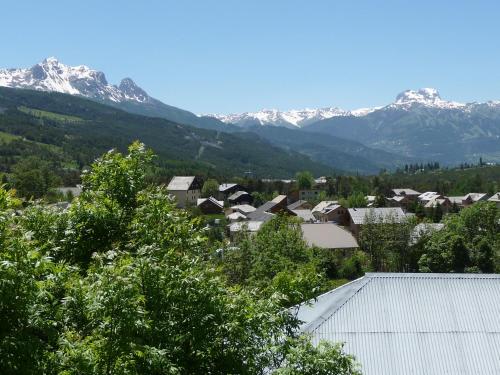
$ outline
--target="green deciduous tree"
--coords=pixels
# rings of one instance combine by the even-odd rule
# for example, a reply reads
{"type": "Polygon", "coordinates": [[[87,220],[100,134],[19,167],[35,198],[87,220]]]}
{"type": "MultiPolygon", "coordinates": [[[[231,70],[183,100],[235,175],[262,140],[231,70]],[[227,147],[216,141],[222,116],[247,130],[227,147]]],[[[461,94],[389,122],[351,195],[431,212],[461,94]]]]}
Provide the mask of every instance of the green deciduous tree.
{"type": "Polygon", "coordinates": [[[219,183],[214,179],[209,179],[204,182],[201,192],[203,197],[207,198],[211,196],[216,197],[217,197],[219,187],[219,183]]]}
{"type": "MultiPolygon", "coordinates": [[[[67,212],[36,205],[16,216],[10,213],[12,197],[0,188],[0,306],[0,374],[20,374],[111,375],[120,374],[260,374],[277,371],[356,374],[352,358],[344,354],[339,346],[314,346],[298,332],[298,322],[288,310],[283,308],[286,292],[298,302],[315,282],[313,273],[307,273],[307,267],[301,268],[294,279],[276,279],[276,290],[283,289],[283,294],[273,292],[264,296],[246,289],[228,287],[225,278],[207,259],[211,252],[206,237],[197,220],[176,209],[164,188],[148,187],[144,181],[150,155],[142,144],[133,144],[127,156],[112,151],[94,164],[84,177],[84,191],[67,212]]],[[[283,248],[280,257],[286,257],[291,268],[305,257],[299,236],[288,243],[284,235],[272,240],[283,248]]],[[[273,260],[262,261],[257,274],[266,276],[265,265],[275,274],[279,269],[273,264],[273,260]]],[[[277,230],[285,230],[286,225],[279,219],[264,231],[268,237],[277,230]]]]}
{"type": "Polygon", "coordinates": [[[308,171],[297,172],[296,177],[297,183],[297,187],[302,190],[311,189],[314,184],[314,178],[312,174],[308,171]]]}

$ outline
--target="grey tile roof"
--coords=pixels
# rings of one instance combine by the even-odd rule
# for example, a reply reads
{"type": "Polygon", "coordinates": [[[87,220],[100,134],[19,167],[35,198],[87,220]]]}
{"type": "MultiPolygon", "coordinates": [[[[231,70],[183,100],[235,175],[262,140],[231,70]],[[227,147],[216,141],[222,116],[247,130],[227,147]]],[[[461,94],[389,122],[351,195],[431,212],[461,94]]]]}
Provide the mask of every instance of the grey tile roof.
{"type": "Polygon", "coordinates": [[[322,201],[319,203],[314,207],[313,206],[312,212],[324,212],[325,209],[330,206],[338,205],[339,202],[337,201],[322,201]]]}
{"type": "Polygon", "coordinates": [[[248,195],[250,194],[245,191],[237,191],[228,197],[228,200],[235,200],[244,195],[248,195]]]}
{"type": "Polygon", "coordinates": [[[336,224],[328,223],[318,223],[314,224],[302,224],[301,227],[304,239],[309,245],[328,249],[338,249],[359,248],[358,243],[351,233],[336,224]]]}
{"type": "Polygon", "coordinates": [[[493,202],[500,202],[500,192],[498,192],[488,199],[488,201],[493,202]]]}
{"type": "Polygon", "coordinates": [[[250,205],[246,204],[241,204],[243,205],[236,205],[231,207],[232,210],[240,212],[244,214],[248,214],[248,213],[256,211],[256,208],[250,205]]]}
{"type": "Polygon", "coordinates": [[[494,274],[373,274],[369,274],[319,297],[309,305],[298,306],[298,317],[303,321],[302,330],[311,333],[314,341],[325,340],[345,343],[344,350],[354,355],[360,364],[362,373],[366,375],[386,375],[419,374],[434,375],[451,374],[455,375],[500,374],[500,275],[494,274]]]}
{"type": "Polygon", "coordinates": [[[489,196],[485,193],[468,193],[468,194],[464,196],[464,200],[468,199],[469,198],[474,202],[476,202],[482,200],[486,200],[488,197],[489,196]]]}
{"type": "Polygon", "coordinates": [[[186,191],[188,190],[195,179],[195,176],[174,176],[170,182],[167,187],[167,190],[172,191],[186,191]]]}
{"type": "Polygon", "coordinates": [[[420,195],[421,193],[409,188],[399,188],[395,189],[392,189],[392,193],[393,191],[395,195],[420,195]]]}
{"type": "Polygon", "coordinates": [[[290,210],[294,210],[301,206],[302,205],[308,203],[307,201],[303,200],[299,200],[295,202],[288,205],[287,208],[290,210]]]}
{"type": "Polygon", "coordinates": [[[406,217],[403,210],[399,207],[381,207],[379,208],[352,208],[348,209],[349,214],[353,220],[354,224],[358,225],[365,224],[366,218],[373,217],[376,222],[384,222],[389,221],[400,222],[404,221],[406,217]]]}
{"type": "Polygon", "coordinates": [[[224,184],[220,184],[218,190],[221,192],[223,192],[236,186],[238,185],[235,183],[222,183],[224,184]]]}
{"type": "Polygon", "coordinates": [[[214,197],[211,197],[207,198],[201,198],[197,199],[197,207],[206,201],[210,201],[213,204],[221,208],[225,207],[224,206],[224,203],[225,202],[216,200],[214,197]]]}
{"type": "Polygon", "coordinates": [[[316,219],[312,214],[311,210],[307,209],[298,209],[294,210],[290,210],[292,213],[306,222],[312,222],[316,221],[316,219]]]}

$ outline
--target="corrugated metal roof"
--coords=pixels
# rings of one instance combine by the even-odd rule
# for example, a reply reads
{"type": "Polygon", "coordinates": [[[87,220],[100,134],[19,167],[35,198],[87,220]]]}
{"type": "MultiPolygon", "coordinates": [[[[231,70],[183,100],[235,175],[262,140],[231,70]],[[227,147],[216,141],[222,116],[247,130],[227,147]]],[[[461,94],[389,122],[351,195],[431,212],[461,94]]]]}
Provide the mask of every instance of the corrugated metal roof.
{"type": "Polygon", "coordinates": [[[406,217],[403,210],[399,207],[383,207],[379,208],[353,208],[347,209],[354,223],[358,225],[361,224],[365,224],[366,219],[372,217],[375,222],[383,222],[387,221],[392,222],[400,222],[404,221],[406,217]]]}
{"type": "Polygon", "coordinates": [[[334,342],[345,342],[344,350],[354,355],[361,365],[362,372],[366,375],[419,374],[438,375],[447,374],[462,375],[485,374],[500,374],[500,275],[476,274],[369,274],[321,296],[309,306],[299,306],[298,317],[304,321],[303,330],[311,333],[315,343],[323,339],[334,342]]]}

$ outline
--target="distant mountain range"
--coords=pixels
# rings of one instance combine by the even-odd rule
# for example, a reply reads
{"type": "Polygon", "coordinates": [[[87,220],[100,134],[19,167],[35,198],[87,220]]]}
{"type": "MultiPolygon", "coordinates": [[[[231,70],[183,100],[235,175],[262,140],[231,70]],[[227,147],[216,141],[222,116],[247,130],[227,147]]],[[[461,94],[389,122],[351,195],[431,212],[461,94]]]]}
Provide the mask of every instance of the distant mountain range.
{"type": "Polygon", "coordinates": [[[129,78],[125,78],[117,85],[108,84],[105,74],[83,65],[72,67],[63,64],[54,58],[48,58],[28,69],[0,69],[0,86],[59,92],[83,97],[137,114],[153,117],[160,117],[176,123],[231,133],[244,131],[256,133],[276,146],[301,152],[316,160],[337,168],[372,173],[381,168],[393,168],[412,161],[437,161],[447,164],[476,161],[482,156],[484,160],[500,162],[500,101],[491,101],[484,103],[461,103],[443,100],[436,89],[407,90],[398,95],[394,101],[386,106],[353,110],[344,110],[334,106],[326,108],[283,111],[271,110],[224,115],[218,114],[200,115],[165,104],[152,97],[129,78]],[[303,132],[326,134],[334,138],[307,135],[303,132]],[[274,131],[262,131],[271,126],[274,131]],[[327,152],[325,142],[331,142],[327,152]],[[289,128],[299,133],[288,133],[289,128]]]}
{"type": "Polygon", "coordinates": [[[500,101],[490,101],[483,103],[465,103],[443,100],[436,89],[426,88],[418,90],[408,90],[399,94],[394,102],[382,107],[368,108],[351,111],[347,111],[337,108],[321,110],[298,110],[282,112],[275,110],[264,110],[259,112],[227,115],[214,115],[217,119],[246,128],[254,126],[282,126],[290,128],[299,128],[305,131],[326,134],[363,143],[368,147],[382,150],[405,157],[421,160],[438,161],[444,164],[456,164],[466,161],[475,163],[480,157],[495,162],[500,162],[500,101]]]}
{"type": "Polygon", "coordinates": [[[44,91],[51,91],[84,97],[134,113],[154,117],[162,117],[178,123],[219,130],[226,129],[225,124],[216,119],[209,117],[198,116],[188,111],[165,104],[158,100],[149,96],[147,92],[141,88],[130,78],[125,78],[117,85],[109,84],[103,72],[97,71],[83,65],[73,67],[63,64],[52,56],[29,68],[0,69],[0,86],[30,89],[44,91]]]}

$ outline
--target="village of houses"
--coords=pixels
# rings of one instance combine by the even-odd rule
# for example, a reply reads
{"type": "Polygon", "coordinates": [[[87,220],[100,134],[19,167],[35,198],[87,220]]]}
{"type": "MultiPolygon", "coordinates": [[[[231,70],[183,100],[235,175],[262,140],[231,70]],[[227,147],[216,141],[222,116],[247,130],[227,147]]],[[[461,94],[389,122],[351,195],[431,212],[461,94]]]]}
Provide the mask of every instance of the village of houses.
{"type": "MultiPolygon", "coordinates": [[[[480,201],[491,201],[500,207],[500,192],[490,196],[485,193],[472,192],[463,196],[445,196],[437,192],[419,192],[407,187],[392,189],[390,194],[385,197],[385,207],[375,207],[376,196],[366,196],[367,207],[345,207],[337,201],[324,200],[318,203],[318,199],[326,182],[324,177],[316,178],[314,188],[298,191],[288,195],[278,194],[271,200],[257,206],[253,204],[253,195],[242,186],[236,183],[220,183],[216,196],[202,197],[203,180],[195,176],[174,176],[166,188],[177,202],[178,207],[183,208],[197,206],[200,212],[205,215],[223,214],[227,223],[225,231],[229,240],[234,242],[242,231],[253,233],[259,231],[260,227],[279,213],[295,216],[302,220],[301,226],[304,240],[311,246],[328,249],[353,249],[359,247],[358,243],[360,231],[369,218],[378,222],[401,223],[415,214],[408,211],[409,207],[418,202],[426,211],[439,207],[445,213],[470,206],[480,201]]],[[[444,226],[440,223],[421,223],[415,229],[414,237],[432,230],[438,230],[444,226]]],[[[291,183],[293,180],[284,180],[283,183],[291,183]]]]}

